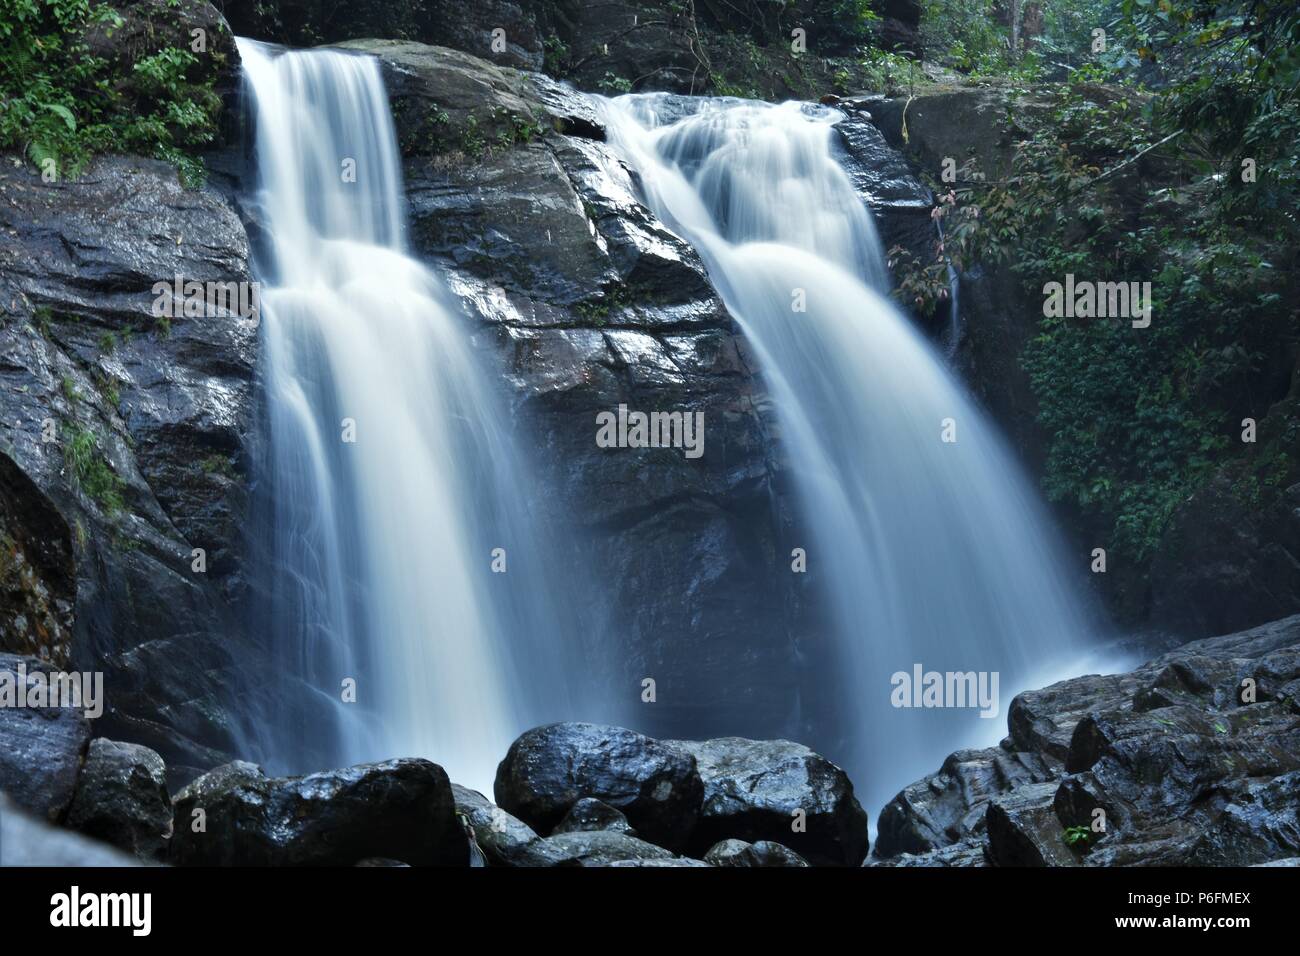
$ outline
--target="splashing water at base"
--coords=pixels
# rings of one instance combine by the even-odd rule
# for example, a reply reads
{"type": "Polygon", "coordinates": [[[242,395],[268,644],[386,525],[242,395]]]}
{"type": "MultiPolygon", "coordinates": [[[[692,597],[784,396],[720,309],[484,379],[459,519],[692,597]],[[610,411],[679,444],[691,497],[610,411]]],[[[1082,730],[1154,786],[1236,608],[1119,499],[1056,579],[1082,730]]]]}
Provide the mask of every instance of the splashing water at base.
{"type": "Polygon", "coordinates": [[[261,263],[264,379],[271,440],[264,476],[270,506],[263,542],[268,564],[262,632],[269,632],[284,686],[247,745],[279,771],[402,756],[424,756],[444,765],[453,779],[490,792],[495,766],[516,734],[535,723],[570,717],[564,670],[579,670],[563,644],[573,625],[563,619],[541,531],[525,506],[535,490],[503,424],[510,421],[433,277],[404,252],[401,173],[388,103],[375,61],[337,51],[282,52],[242,38],[238,45],[256,114],[256,153],[269,246],[261,263]],[[491,573],[495,548],[504,549],[507,573],[491,573]],[[346,680],[355,680],[356,704],[341,701],[346,680]]]}
{"type": "Polygon", "coordinates": [[[606,103],[611,138],[640,175],[649,205],[701,252],[716,287],[758,355],[760,369],[774,398],[810,541],[791,541],[788,547],[806,547],[834,606],[832,664],[812,680],[813,690],[836,695],[839,727],[823,732],[818,745],[847,767],[872,815],[903,786],[936,770],[948,753],[993,725],[1005,730],[1005,702],[1035,674],[1079,656],[1090,642],[1088,621],[1062,569],[1065,565],[1045,510],[994,429],[964,394],[925,340],[883,295],[888,281],[871,217],[831,153],[835,111],[793,103],[776,106],[731,100],[705,100],[681,117],[681,99],[652,94],[621,97],[606,103]],[[1000,702],[995,719],[982,719],[975,708],[895,708],[891,676],[919,665],[929,672],[997,672],[1000,702]],[[955,441],[942,441],[946,422],[955,441]]]}

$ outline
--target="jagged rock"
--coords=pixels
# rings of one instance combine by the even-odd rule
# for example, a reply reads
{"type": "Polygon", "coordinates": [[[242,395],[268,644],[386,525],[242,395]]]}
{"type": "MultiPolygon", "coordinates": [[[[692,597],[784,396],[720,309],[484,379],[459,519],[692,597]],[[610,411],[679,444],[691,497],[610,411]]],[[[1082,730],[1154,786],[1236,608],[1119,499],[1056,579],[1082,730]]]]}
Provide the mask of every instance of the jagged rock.
{"type": "Polygon", "coordinates": [[[630,836],[637,836],[635,829],[631,827],[626,818],[622,813],[598,800],[584,797],[576,802],[552,832],[552,836],[557,833],[605,830],[624,833],[630,836]]]}
{"type": "Polygon", "coordinates": [[[996,747],[983,750],[959,751],[949,756],[937,774],[907,787],[882,810],[878,824],[878,834],[874,852],[882,858],[901,854],[924,854],[982,834],[988,804],[991,799],[1026,783],[1042,783],[1056,779],[1060,773],[1060,763],[1033,753],[1017,753],[996,747]]]}
{"type": "Polygon", "coordinates": [[[695,826],[705,791],[693,757],[674,747],[625,729],[581,723],[556,723],[525,732],[512,745],[497,770],[494,792],[499,805],[537,830],[550,833],[574,804],[583,797],[594,797],[623,813],[631,825],[648,840],[672,850],[683,847],[695,826]]]}
{"type": "Polygon", "coordinates": [[[1065,843],[1063,827],[1053,807],[1057,784],[1050,782],[1039,784],[1027,784],[988,803],[986,825],[988,836],[988,856],[996,866],[1071,866],[1079,862],[1065,843]]]}
{"type": "Polygon", "coordinates": [[[195,780],[174,798],[176,827],[170,846],[170,861],[182,865],[352,865],[366,858],[383,857],[414,865],[467,865],[467,840],[455,813],[452,788],[442,768],[426,760],[407,758],[326,771],[301,777],[268,778],[253,764],[235,761],[195,780]],[[202,810],[205,832],[194,830],[197,810],[202,810]]]}
{"type": "Polygon", "coordinates": [[[770,841],[758,841],[752,844],[736,839],[727,839],[716,844],[708,850],[703,861],[713,866],[730,867],[809,867],[808,862],[796,853],[781,844],[770,841]]]}
{"type": "Polygon", "coordinates": [[[1141,679],[1132,673],[1112,675],[1091,675],[1061,682],[1040,690],[1025,692],[1014,698],[1008,712],[1008,726],[1015,748],[1022,751],[1043,753],[1062,762],[1066,759],[1075,727],[1090,711],[1117,709],[1127,704],[1141,687],[1141,679]]]}
{"type": "Polygon", "coordinates": [[[66,822],[68,827],[111,844],[142,859],[159,859],[172,832],[172,806],[166,783],[166,768],[158,754],[146,747],[99,738],[90,743],[66,822]]]}
{"type": "Polygon", "coordinates": [[[53,826],[30,814],[0,792],[0,867],[129,867],[141,865],[135,858],[111,846],[59,827],[53,826]]]}
{"type": "Polygon", "coordinates": [[[531,827],[492,803],[480,793],[453,783],[456,812],[467,820],[473,832],[475,840],[489,865],[502,866],[539,867],[556,865],[560,858],[559,852],[550,847],[531,827]]]}
{"type": "MultiPolygon", "coordinates": [[[[1253,865],[1300,852],[1300,715],[1295,706],[1296,683],[1300,678],[1300,615],[1242,632],[1196,641],[1169,652],[1125,675],[1079,677],[1018,696],[1008,715],[1012,736],[1001,748],[1022,767],[1032,758],[1038,771],[998,790],[987,805],[983,830],[962,815],[968,799],[955,779],[970,753],[953,754],[940,774],[906,788],[882,815],[878,850],[916,847],[924,852],[871,861],[872,865],[979,865],[982,853],[995,865],[1253,865]],[[1065,841],[1067,829],[1087,828],[1070,848],[1065,841]]],[[[987,783],[988,767],[976,763],[971,785],[987,783]]],[[[969,804],[977,806],[980,786],[972,786],[969,804]]]]}
{"type": "Polygon", "coordinates": [[[680,863],[676,855],[661,847],[622,833],[610,831],[580,831],[552,835],[544,839],[546,853],[555,855],[555,866],[602,867],[620,863],[624,865],[694,865],[680,863]]]}
{"type": "Polygon", "coordinates": [[[853,793],[853,787],[844,771],[808,748],[789,741],[758,741],[730,737],[704,741],[671,741],[667,743],[694,757],[704,786],[704,800],[699,822],[691,838],[691,845],[702,850],[730,837],[748,841],[770,840],[780,842],[814,863],[857,866],[868,851],[868,819],[853,793]],[[801,814],[804,830],[795,827],[797,813],[801,814]]]}
{"type": "Polygon", "coordinates": [[[45,681],[52,668],[37,659],[0,653],[0,694],[13,694],[13,699],[0,698],[0,787],[17,805],[47,821],[60,821],[72,800],[90,737],[90,725],[83,709],[69,706],[16,707],[18,693],[27,698],[27,688],[45,681]]]}

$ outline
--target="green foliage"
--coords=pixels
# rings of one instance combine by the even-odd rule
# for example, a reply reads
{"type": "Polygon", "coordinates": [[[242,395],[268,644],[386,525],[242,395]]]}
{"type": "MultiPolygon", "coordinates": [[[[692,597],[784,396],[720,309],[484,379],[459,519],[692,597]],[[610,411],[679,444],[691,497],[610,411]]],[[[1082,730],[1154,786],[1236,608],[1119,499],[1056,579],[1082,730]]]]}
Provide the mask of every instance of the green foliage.
{"type": "Polygon", "coordinates": [[[632,92],[633,88],[632,82],[629,78],[616,75],[611,71],[607,71],[599,83],[599,89],[609,95],[623,94],[632,92]]]}
{"type": "Polygon", "coordinates": [[[1077,847],[1086,848],[1089,844],[1091,837],[1091,832],[1089,827],[1080,825],[1070,827],[1065,830],[1063,834],[1063,839],[1066,845],[1073,848],[1077,847]]]}
{"type": "Polygon", "coordinates": [[[120,404],[121,399],[119,387],[115,381],[107,376],[102,374],[97,376],[96,383],[102,393],[112,407],[117,408],[120,404]]]}
{"type": "Polygon", "coordinates": [[[1040,317],[1037,333],[1021,357],[1039,403],[1039,418],[1049,442],[1044,487],[1050,498],[1069,504],[1109,531],[1108,545],[1135,563],[1149,557],[1177,507],[1242,443],[1232,441],[1242,411],[1249,410],[1267,357],[1295,333],[1290,303],[1295,290],[1290,270],[1274,268],[1273,253],[1294,254],[1294,235],[1236,221],[1218,179],[1194,177],[1198,160],[1174,153],[1150,160],[1162,175],[1149,186],[1129,161],[1160,141],[1138,105],[1118,96],[1086,97],[1065,86],[1053,117],[1041,122],[1019,146],[1009,180],[986,184],[970,173],[938,211],[948,226],[947,252],[956,262],[1006,260],[1022,278],[1031,301],[1041,301],[1044,284],[1072,274],[1086,281],[1151,281],[1154,309],[1150,328],[1133,329],[1127,319],[1040,317]]]}
{"type": "Polygon", "coordinates": [[[70,424],[65,429],[63,437],[64,461],[74,483],[110,515],[124,508],[122,494],[125,484],[113,471],[99,449],[95,434],[90,429],[70,424]]]}
{"type": "Polygon", "coordinates": [[[1294,230],[1300,200],[1300,7],[1290,0],[1243,0],[1210,6],[1193,0],[1125,0],[1123,8],[1132,25],[1139,53],[1165,91],[1151,109],[1152,122],[1162,131],[1184,130],[1193,135],[1206,157],[1204,173],[1212,163],[1230,172],[1221,182],[1227,212],[1274,222],[1284,220],[1294,230]],[[1247,184],[1238,173],[1247,158],[1256,164],[1256,180],[1247,184]]]}
{"type": "Polygon", "coordinates": [[[567,69],[570,57],[570,51],[567,45],[560,37],[552,34],[544,38],[543,45],[543,71],[549,75],[559,77],[564,76],[567,69]]]}
{"type": "Polygon", "coordinates": [[[1006,29],[998,24],[994,15],[993,0],[922,0],[921,37],[927,59],[966,72],[989,73],[1005,65],[1009,37],[1006,29]]]}
{"type": "Polygon", "coordinates": [[[234,470],[226,456],[219,454],[212,454],[200,461],[200,467],[204,474],[230,477],[234,476],[234,470]]]}
{"type": "Polygon", "coordinates": [[[0,0],[0,147],[20,149],[37,167],[54,169],[59,176],[76,176],[93,153],[119,151],[145,154],[176,163],[188,185],[202,180],[203,167],[191,154],[194,148],[210,141],[215,133],[220,101],[196,56],[186,50],[167,47],[137,59],[129,74],[91,52],[86,37],[92,29],[111,32],[123,24],[121,16],[108,5],[87,0],[0,0]]]}
{"type": "Polygon", "coordinates": [[[859,63],[860,69],[855,77],[846,72],[836,78],[836,85],[844,92],[849,92],[851,87],[895,95],[913,88],[920,74],[918,64],[913,60],[898,54],[868,47],[862,49],[859,63]]]}

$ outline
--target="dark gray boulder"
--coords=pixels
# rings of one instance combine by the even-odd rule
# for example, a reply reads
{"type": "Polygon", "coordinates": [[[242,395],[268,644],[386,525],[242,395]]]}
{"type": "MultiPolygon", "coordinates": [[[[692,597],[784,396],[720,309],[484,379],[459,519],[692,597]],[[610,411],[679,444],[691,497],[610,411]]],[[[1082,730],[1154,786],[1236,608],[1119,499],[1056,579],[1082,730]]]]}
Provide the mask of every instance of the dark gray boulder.
{"type": "Polygon", "coordinates": [[[704,790],[694,757],[687,752],[626,729],[582,723],[557,723],[533,729],[518,737],[498,767],[494,790],[497,803],[541,832],[551,832],[573,805],[584,797],[593,797],[620,811],[645,839],[672,850],[685,847],[699,816],[704,790]]]}
{"type": "Polygon", "coordinates": [[[413,865],[467,865],[468,857],[466,834],[456,816],[451,785],[442,768],[426,760],[406,758],[327,771],[300,777],[268,778],[254,765],[242,761],[229,764],[200,777],[175,796],[175,826],[168,857],[177,865],[353,865],[366,858],[389,858],[413,865]]]}
{"type": "Polygon", "coordinates": [[[0,653],[0,692],[16,695],[0,707],[0,789],[17,804],[43,820],[60,822],[72,800],[92,730],[83,709],[69,706],[15,707],[18,693],[26,697],[29,687],[48,683],[51,667],[35,659],[0,653]]]}
{"type": "Polygon", "coordinates": [[[710,865],[722,867],[808,867],[809,863],[796,853],[781,844],[770,841],[758,841],[751,844],[737,839],[727,839],[716,844],[707,851],[702,859],[710,865]]]}
{"type": "Polygon", "coordinates": [[[733,838],[751,842],[769,839],[785,845],[816,864],[858,866],[869,851],[868,818],[854,795],[852,784],[842,769],[802,745],[783,740],[760,741],[731,737],[703,741],[671,741],[666,743],[695,758],[704,787],[704,799],[699,822],[691,837],[691,846],[703,852],[721,840],[733,838]]]}
{"type": "Polygon", "coordinates": [[[576,802],[552,831],[552,835],[559,833],[604,830],[623,833],[633,837],[637,836],[635,829],[631,827],[623,813],[594,798],[583,798],[576,802]]]}
{"type": "Polygon", "coordinates": [[[157,753],[143,746],[99,738],[91,741],[79,778],[75,794],[67,815],[66,826],[103,841],[145,860],[161,859],[172,831],[172,806],[166,783],[166,767],[157,753]]]}

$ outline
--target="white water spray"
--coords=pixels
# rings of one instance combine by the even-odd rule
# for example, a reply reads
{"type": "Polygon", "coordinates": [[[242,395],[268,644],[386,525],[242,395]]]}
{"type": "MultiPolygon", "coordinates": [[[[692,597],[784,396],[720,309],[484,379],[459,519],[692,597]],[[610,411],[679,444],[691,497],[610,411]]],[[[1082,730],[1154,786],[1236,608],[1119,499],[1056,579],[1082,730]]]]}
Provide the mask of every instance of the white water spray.
{"type": "Polygon", "coordinates": [[[936,769],[949,751],[1000,736],[1010,696],[1041,670],[1076,657],[1087,644],[1088,625],[1071,588],[1047,514],[993,427],[965,395],[928,344],[884,297],[888,282],[873,222],[830,150],[836,111],[792,103],[776,106],[730,100],[703,101],[690,116],[661,119],[676,102],[660,95],[622,97],[606,103],[611,137],[640,175],[651,207],[698,248],[722,297],[759,355],[759,367],[774,396],[811,541],[792,541],[816,564],[833,603],[836,671],[813,681],[841,700],[842,729],[817,742],[849,769],[872,815],[904,785],[936,769]],[[999,672],[1002,696],[996,720],[980,719],[977,709],[896,709],[891,703],[891,674],[912,672],[915,664],[940,672],[999,672]]]}
{"type": "Polygon", "coordinates": [[[284,704],[258,727],[250,748],[279,769],[302,769],[303,753],[312,750],[316,762],[347,762],[419,755],[443,764],[454,779],[490,792],[495,766],[516,734],[539,722],[570,717],[564,671],[576,667],[564,648],[572,626],[563,622],[541,535],[525,504],[536,495],[504,425],[510,420],[433,276],[405,253],[401,169],[387,99],[375,60],[338,51],[284,52],[241,38],[239,49],[256,113],[256,154],[269,247],[258,267],[263,281],[263,372],[270,429],[269,492],[267,609],[263,621],[284,674],[306,686],[315,704],[284,704]],[[355,681],[356,703],[344,702],[347,680],[355,681]]]}

